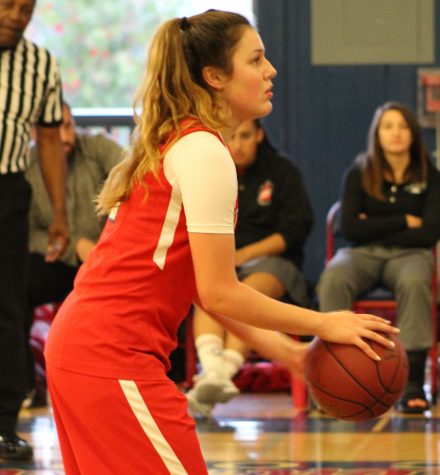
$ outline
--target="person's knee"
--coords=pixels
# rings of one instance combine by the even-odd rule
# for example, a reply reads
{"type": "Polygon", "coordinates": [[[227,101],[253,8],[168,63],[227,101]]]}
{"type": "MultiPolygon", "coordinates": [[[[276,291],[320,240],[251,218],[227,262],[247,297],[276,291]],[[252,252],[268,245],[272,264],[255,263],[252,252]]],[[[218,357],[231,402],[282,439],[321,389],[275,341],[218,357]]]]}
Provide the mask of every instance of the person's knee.
{"type": "Polygon", "coordinates": [[[318,294],[321,295],[330,294],[349,287],[349,281],[345,273],[337,271],[337,269],[327,268],[321,275],[318,283],[317,290],[318,294]]]}
{"type": "Polygon", "coordinates": [[[278,277],[268,272],[256,272],[249,275],[242,279],[242,283],[272,298],[279,299],[285,294],[286,290],[281,282],[278,277]]]}
{"type": "Polygon", "coordinates": [[[420,272],[408,272],[406,273],[402,273],[397,282],[397,290],[401,292],[409,293],[431,292],[432,281],[431,276],[426,273],[420,272]]]}

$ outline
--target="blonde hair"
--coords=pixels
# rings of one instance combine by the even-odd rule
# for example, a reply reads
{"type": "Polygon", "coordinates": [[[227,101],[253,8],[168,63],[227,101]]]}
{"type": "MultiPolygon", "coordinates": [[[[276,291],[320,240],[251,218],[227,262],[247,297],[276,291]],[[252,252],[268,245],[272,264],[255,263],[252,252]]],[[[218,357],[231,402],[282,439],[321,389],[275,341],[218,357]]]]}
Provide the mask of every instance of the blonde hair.
{"type": "Polygon", "coordinates": [[[187,18],[170,20],[164,23],[155,34],[150,47],[147,66],[144,77],[136,94],[134,103],[135,129],[132,135],[132,147],[120,164],[112,169],[97,199],[97,210],[99,214],[108,214],[113,207],[127,198],[136,183],[142,183],[146,173],[151,172],[156,173],[161,157],[160,146],[170,146],[179,136],[181,129],[181,121],[188,118],[217,130],[226,125],[229,110],[219,100],[203,79],[202,69],[207,66],[218,67],[227,74],[232,74],[232,54],[242,35],[244,27],[250,27],[248,20],[240,14],[211,10],[202,14],[187,18]],[[168,140],[173,132],[176,132],[174,139],[168,140]],[[140,109],[140,116],[135,112],[140,109]]]}

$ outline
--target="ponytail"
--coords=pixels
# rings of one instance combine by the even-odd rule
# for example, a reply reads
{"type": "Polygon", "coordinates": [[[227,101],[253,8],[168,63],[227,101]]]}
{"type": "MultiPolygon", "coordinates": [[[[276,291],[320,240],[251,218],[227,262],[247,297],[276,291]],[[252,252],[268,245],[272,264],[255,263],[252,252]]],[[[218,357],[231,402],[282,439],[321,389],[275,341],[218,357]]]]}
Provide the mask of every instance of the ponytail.
{"type": "Polygon", "coordinates": [[[232,74],[232,55],[245,27],[250,27],[248,20],[239,14],[213,10],[188,18],[169,20],[159,27],[151,43],[145,74],[136,93],[134,104],[134,117],[136,126],[132,136],[132,147],[122,162],[112,170],[97,199],[97,209],[99,214],[107,214],[113,207],[127,198],[135,183],[142,183],[144,175],[149,172],[156,173],[161,159],[160,146],[164,144],[173,131],[177,132],[173,141],[166,144],[168,149],[179,137],[181,120],[190,118],[203,123],[209,127],[218,130],[226,125],[229,111],[204,81],[203,70],[206,66],[220,67],[227,74],[232,74]]]}

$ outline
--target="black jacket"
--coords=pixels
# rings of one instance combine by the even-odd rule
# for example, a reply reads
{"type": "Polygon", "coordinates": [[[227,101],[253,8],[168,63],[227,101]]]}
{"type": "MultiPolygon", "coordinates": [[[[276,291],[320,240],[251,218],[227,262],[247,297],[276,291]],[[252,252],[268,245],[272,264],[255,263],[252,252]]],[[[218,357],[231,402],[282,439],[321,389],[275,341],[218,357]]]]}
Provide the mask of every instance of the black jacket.
{"type": "Polygon", "coordinates": [[[237,249],[265,238],[274,233],[280,233],[286,241],[287,249],[283,256],[291,260],[301,269],[304,257],[303,248],[314,223],[313,213],[298,169],[291,161],[265,146],[260,146],[254,163],[243,171],[238,170],[238,218],[236,230],[236,245],[237,249]]]}
{"type": "Polygon", "coordinates": [[[440,237],[440,173],[430,164],[426,183],[412,183],[397,185],[385,181],[383,189],[386,201],[381,201],[366,194],[362,187],[361,180],[361,171],[358,165],[353,165],[345,174],[342,193],[341,230],[344,237],[356,245],[375,243],[387,246],[414,247],[432,247],[440,237]],[[414,215],[423,218],[423,225],[419,228],[407,228],[405,214],[414,215]],[[359,218],[359,213],[365,213],[368,217],[364,220],[359,218]]]}

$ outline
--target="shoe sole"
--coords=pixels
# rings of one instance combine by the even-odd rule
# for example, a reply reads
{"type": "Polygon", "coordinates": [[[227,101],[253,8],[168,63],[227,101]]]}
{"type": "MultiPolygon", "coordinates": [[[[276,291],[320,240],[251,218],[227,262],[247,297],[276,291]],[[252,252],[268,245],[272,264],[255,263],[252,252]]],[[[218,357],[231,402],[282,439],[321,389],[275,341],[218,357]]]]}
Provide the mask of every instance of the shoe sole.
{"type": "Polygon", "coordinates": [[[195,417],[201,417],[205,419],[209,419],[211,417],[211,413],[213,409],[213,406],[212,406],[199,402],[195,397],[187,395],[188,406],[194,414],[195,417]]]}
{"type": "Polygon", "coordinates": [[[201,403],[208,404],[214,404],[218,402],[222,403],[226,403],[239,394],[238,387],[235,391],[232,387],[229,391],[222,387],[217,384],[204,383],[203,385],[196,387],[197,400],[201,403]]]}

